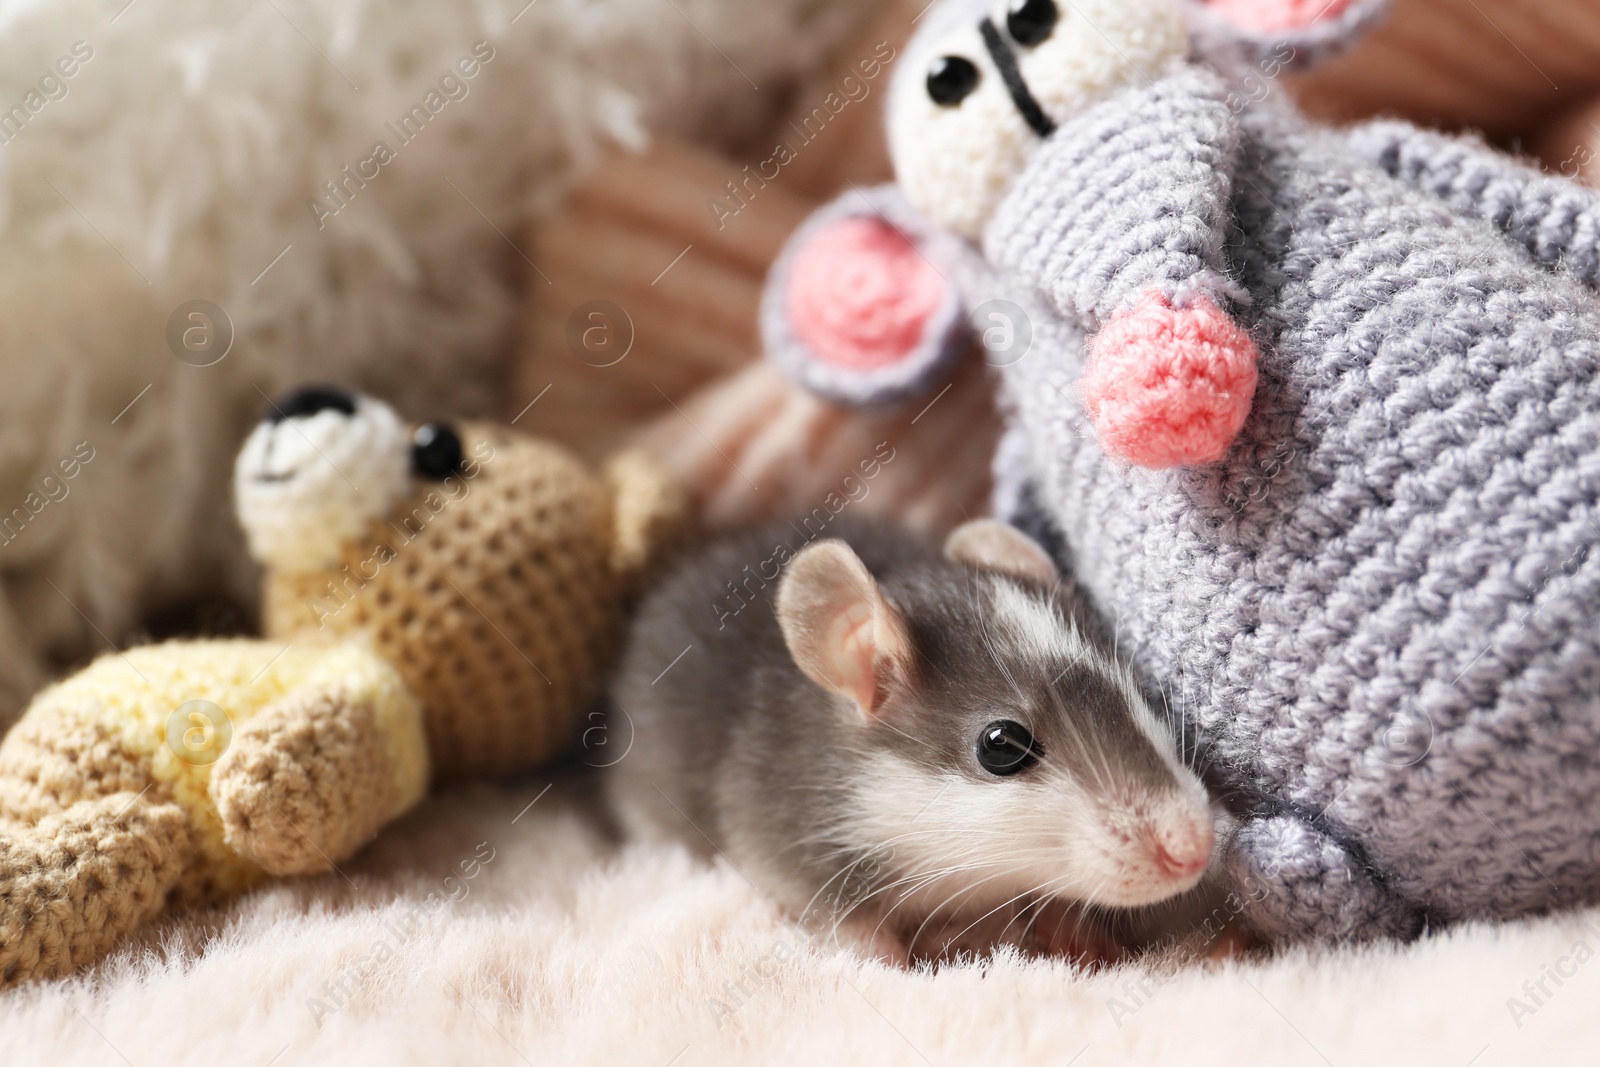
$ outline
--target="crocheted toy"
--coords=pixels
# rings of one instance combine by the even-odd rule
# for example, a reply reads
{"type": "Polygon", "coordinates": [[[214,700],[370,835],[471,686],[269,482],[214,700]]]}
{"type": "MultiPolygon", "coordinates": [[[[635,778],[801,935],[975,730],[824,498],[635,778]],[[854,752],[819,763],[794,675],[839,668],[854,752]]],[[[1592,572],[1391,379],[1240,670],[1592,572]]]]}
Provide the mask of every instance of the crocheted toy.
{"type": "Polygon", "coordinates": [[[1267,80],[1281,65],[1332,49],[1381,14],[1381,3],[1230,2],[1209,8],[1150,0],[943,1],[927,13],[895,76],[889,124],[900,184],[843,197],[802,227],[768,279],[763,323],[772,355],[814,388],[849,402],[893,402],[933,383],[976,333],[998,370],[1009,429],[995,460],[998,511],[1052,543],[1118,629],[1121,647],[1187,723],[1194,745],[1243,818],[1226,860],[1251,928],[1270,939],[1412,935],[1431,922],[1525,913],[1596,896],[1600,886],[1600,584],[1600,198],[1476,143],[1386,122],[1339,131],[1311,125],[1267,80]],[[1262,34],[1229,28],[1242,13],[1261,18],[1262,34]]]}
{"type": "Polygon", "coordinates": [[[628,596],[681,517],[678,492],[638,455],[622,455],[598,476],[564,451],[498,426],[429,424],[413,431],[371,397],[312,387],[277,402],[240,453],[236,470],[237,503],[253,554],[267,566],[265,639],[173,642],[112,654],[40,694],[0,746],[0,984],[64,974],[93,959],[172,903],[215,902],[267,877],[329,870],[420,799],[432,779],[508,773],[533,766],[562,748],[595,689],[628,596]]]}

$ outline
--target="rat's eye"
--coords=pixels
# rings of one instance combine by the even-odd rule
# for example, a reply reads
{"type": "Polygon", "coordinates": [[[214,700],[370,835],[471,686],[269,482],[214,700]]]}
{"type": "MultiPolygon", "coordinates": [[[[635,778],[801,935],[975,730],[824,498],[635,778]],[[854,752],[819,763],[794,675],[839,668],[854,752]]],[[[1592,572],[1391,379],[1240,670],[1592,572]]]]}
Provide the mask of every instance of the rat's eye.
{"type": "Polygon", "coordinates": [[[1058,20],[1059,12],[1055,0],[1012,0],[1007,19],[1007,28],[1012,38],[1020,44],[1030,47],[1038,45],[1049,38],[1058,20]]]}
{"type": "Polygon", "coordinates": [[[463,450],[459,436],[451,427],[439,423],[429,423],[419,428],[413,436],[412,457],[412,469],[418,477],[439,481],[462,471],[463,450]]]}
{"type": "Polygon", "coordinates": [[[1031,734],[1023,725],[1011,720],[1002,720],[991,723],[980,732],[976,748],[976,756],[981,766],[992,775],[1004,777],[1016,774],[1034,764],[1042,752],[1031,734]]]}
{"type": "Polygon", "coordinates": [[[930,67],[927,79],[927,90],[930,97],[935,103],[943,107],[956,107],[976,89],[979,79],[979,70],[971,61],[959,56],[946,56],[935,60],[930,67]]]}

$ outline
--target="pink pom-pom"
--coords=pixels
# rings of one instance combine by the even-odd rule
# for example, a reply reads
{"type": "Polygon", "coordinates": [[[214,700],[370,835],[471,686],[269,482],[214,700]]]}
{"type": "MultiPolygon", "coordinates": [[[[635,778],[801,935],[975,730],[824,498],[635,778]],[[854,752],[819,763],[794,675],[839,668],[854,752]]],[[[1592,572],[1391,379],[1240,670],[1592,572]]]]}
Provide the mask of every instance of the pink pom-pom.
{"type": "Polygon", "coordinates": [[[908,240],[882,219],[850,218],[829,226],[806,244],[793,261],[786,297],[788,317],[795,335],[822,361],[847,369],[865,371],[893,365],[917,348],[945,296],[945,281],[908,240]]]}
{"type": "Polygon", "coordinates": [[[1116,313],[1090,343],[1090,354],[1081,393],[1104,450],[1140,467],[1157,468],[1203,464],[1221,460],[1249,415],[1256,384],[1258,349],[1248,334],[1210,301],[1201,297],[1181,309],[1156,290],[1144,293],[1133,308],[1116,313]]]}
{"type": "Polygon", "coordinates": [[[1350,7],[1354,0],[1207,0],[1208,6],[1233,25],[1241,29],[1268,33],[1309,27],[1319,22],[1331,21],[1350,7]]]}

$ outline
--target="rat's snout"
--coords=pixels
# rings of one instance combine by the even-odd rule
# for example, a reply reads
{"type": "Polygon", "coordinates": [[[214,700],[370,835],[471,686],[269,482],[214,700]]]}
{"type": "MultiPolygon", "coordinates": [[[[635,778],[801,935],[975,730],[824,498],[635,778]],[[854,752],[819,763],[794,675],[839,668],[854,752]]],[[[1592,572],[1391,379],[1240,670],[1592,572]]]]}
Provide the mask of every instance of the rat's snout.
{"type": "Polygon", "coordinates": [[[1094,891],[1096,901],[1122,907],[1137,907],[1158,903],[1194,889],[1210,867],[1218,837],[1214,817],[1206,804],[1180,802],[1142,807],[1129,804],[1121,811],[1125,818],[1109,817],[1102,841],[1112,846],[1104,854],[1109,876],[1094,891]]]}
{"type": "Polygon", "coordinates": [[[1209,820],[1201,821],[1195,820],[1185,826],[1157,831],[1153,827],[1147,831],[1143,843],[1153,865],[1163,876],[1178,881],[1193,879],[1204,872],[1209,864],[1215,839],[1215,831],[1209,820]]]}

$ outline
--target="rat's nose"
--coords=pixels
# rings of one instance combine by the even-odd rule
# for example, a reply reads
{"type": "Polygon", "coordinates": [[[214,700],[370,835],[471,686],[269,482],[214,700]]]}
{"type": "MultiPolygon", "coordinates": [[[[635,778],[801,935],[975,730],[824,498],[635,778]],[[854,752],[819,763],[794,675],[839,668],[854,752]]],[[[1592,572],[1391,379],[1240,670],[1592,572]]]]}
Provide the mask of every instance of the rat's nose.
{"type": "Polygon", "coordinates": [[[1204,870],[1209,860],[1209,853],[1194,854],[1188,853],[1173,855],[1164,844],[1157,844],[1153,850],[1153,855],[1159,869],[1165,874],[1175,878],[1192,876],[1204,870]]]}
{"type": "Polygon", "coordinates": [[[1151,857],[1162,874],[1175,879],[1189,878],[1203,872],[1209,863],[1215,833],[1209,824],[1197,823],[1183,830],[1162,832],[1152,831],[1147,839],[1151,857]]]}

